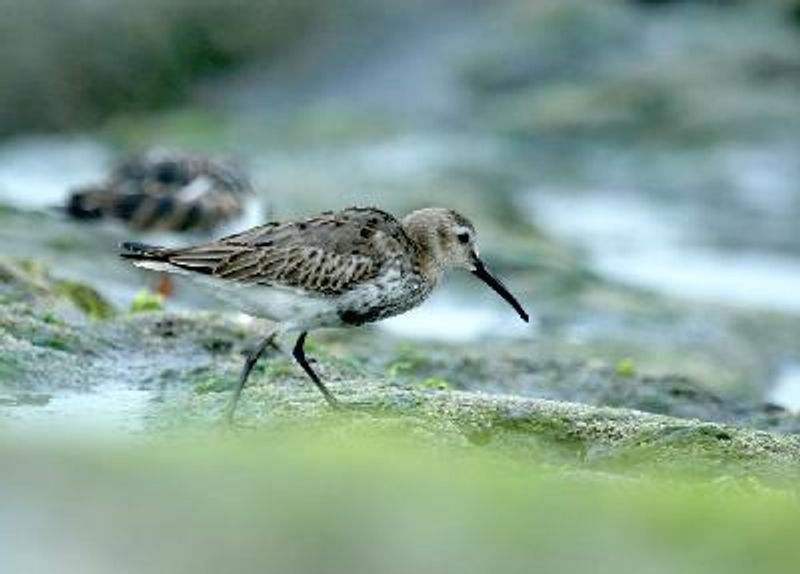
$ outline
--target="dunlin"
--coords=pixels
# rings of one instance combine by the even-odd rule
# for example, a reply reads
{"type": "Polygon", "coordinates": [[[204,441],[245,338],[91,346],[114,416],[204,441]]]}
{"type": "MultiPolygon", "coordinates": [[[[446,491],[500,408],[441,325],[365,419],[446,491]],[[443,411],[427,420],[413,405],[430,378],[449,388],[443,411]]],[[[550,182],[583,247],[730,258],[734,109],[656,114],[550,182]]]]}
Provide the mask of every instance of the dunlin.
{"type": "Polygon", "coordinates": [[[248,313],[275,321],[275,327],[248,356],[227,410],[227,419],[231,421],[241,393],[257,360],[279,335],[289,332],[299,333],[293,352],[294,357],[332,407],[339,404],[306,360],[304,345],[308,332],[316,328],[355,326],[376,321],[405,312],[423,302],[439,282],[446,268],[469,270],[488,285],[513,307],[524,321],[529,321],[528,314],[498,279],[488,271],[478,255],[475,228],[469,220],[451,209],[429,208],[413,211],[400,220],[381,210],[373,208],[350,208],[337,212],[326,212],[314,217],[287,222],[273,222],[210,243],[184,248],[173,249],[134,243],[123,243],[121,255],[140,267],[184,274],[208,283],[215,289],[230,291],[229,301],[248,313]]]}
{"type": "Polygon", "coordinates": [[[252,187],[247,176],[239,167],[224,159],[159,150],[151,150],[123,160],[114,167],[106,181],[76,189],[70,195],[64,210],[72,217],[82,220],[110,219],[125,223],[129,228],[137,231],[208,232],[243,215],[244,203],[252,193],[252,187]]]}

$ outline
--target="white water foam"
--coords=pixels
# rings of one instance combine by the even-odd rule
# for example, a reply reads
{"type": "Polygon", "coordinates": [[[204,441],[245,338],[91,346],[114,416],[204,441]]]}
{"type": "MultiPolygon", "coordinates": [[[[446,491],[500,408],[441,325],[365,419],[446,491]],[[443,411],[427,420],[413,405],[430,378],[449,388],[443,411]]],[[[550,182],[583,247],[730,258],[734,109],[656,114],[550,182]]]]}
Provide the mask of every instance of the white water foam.
{"type": "Polygon", "coordinates": [[[763,252],[728,252],[702,247],[693,236],[692,221],[677,209],[670,209],[630,193],[618,192],[567,193],[555,190],[538,190],[524,193],[521,202],[539,226],[585,251],[593,268],[607,277],[632,285],[675,296],[752,308],[800,313],[800,259],[763,252]]]}

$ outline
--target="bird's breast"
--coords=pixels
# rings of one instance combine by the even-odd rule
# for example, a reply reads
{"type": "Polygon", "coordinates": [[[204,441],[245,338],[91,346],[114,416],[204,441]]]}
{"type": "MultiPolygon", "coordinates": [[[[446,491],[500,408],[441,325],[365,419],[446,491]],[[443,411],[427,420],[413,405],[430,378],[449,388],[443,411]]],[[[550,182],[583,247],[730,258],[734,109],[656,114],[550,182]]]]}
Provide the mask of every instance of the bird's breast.
{"type": "Polygon", "coordinates": [[[403,313],[420,304],[430,293],[432,287],[424,281],[423,277],[415,273],[404,273],[399,269],[393,268],[369,281],[363,283],[340,297],[337,303],[338,315],[342,322],[349,325],[359,325],[380,320],[403,313]]]}

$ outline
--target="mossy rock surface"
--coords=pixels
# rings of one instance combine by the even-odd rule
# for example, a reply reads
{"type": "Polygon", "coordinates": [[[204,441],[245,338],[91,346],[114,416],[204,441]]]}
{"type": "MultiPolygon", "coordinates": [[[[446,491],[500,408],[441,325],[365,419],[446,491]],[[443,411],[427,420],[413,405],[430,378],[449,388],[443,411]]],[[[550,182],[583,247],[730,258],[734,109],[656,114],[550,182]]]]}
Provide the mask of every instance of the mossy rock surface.
{"type": "MultiPolygon", "coordinates": [[[[310,386],[297,388],[297,384],[258,385],[245,393],[237,421],[242,428],[268,427],[291,420],[304,425],[319,419],[340,418],[345,426],[362,425],[390,429],[407,428],[427,443],[491,450],[530,460],[595,470],[631,474],[648,473],[702,476],[750,476],[785,481],[791,480],[800,469],[800,437],[759,431],[728,425],[653,415],[633,410],[605,408],[555,401],[452,391],[421,391],[394,386],[384,381],[349,380],[331,384],[330,388],[349,407],[342,413],[331,413],[310,386]]],[[[205,395],[182,406],[200,412],[221,413],[227,396],[205,395]]]]}
{"type": "MultiPolygon", "coordinates": [[[[687,473],[708,476],[743,475],[782,481],[800,471],[800,438],[794,435],[767,432],[746,427],[761,424],[752,405],[744,407],[749,416],[734,416],[742,404],[725,401],[681,378],[642,376],[629,364],[603,367],[532,356],[523,346],[518,356],[511,345],[502,353],[488,345],[460,355],[454,346],[409,343],[393,355],[380,345],[384,337],[352,338],[356,332],[316,337],[307,349],[324,381],[348,408],[333,413],[299,367],[276,350],[268,352],[254,371],[240,403],[235,424],[243,431],[284,426],[314,427],[332,424],[349,432],[402,429],[426,444],[485,450],[505,456],[594,471],[687,473]],[[586,385],[592,404],[458,390],[471,372],[472,388],[503,389],[510,385],[492,385],[497,378],[512,382],[533,376],[539,386],[528,387],[568,397],[564,391],[586,385]],[[610,408],[601,405],[644,406],[657,398],[665,411],[683,414],[685,418],[662,416],[628,408],[610,408]],[[698,411],[708,420],[698,420],[684,406],[694,402],[706,406],[698,411]]],[[[12,300],[2,303],[0,369],[0,420],[22,419],[53,399],[96,395],[100,413],[123,401],[120,422],[126,429],[132,421],[140,432],[159,435],[221,428],[224,410],[246,353],[270,325],[220,313],[153,311],[90,321],[71,299],[60,294],[48,272],[33,265],[5,265],[4,284],[12,300]]],[[[781,422],[775,428],[796,429],[789,413],[773,413],[781,422]]]]}

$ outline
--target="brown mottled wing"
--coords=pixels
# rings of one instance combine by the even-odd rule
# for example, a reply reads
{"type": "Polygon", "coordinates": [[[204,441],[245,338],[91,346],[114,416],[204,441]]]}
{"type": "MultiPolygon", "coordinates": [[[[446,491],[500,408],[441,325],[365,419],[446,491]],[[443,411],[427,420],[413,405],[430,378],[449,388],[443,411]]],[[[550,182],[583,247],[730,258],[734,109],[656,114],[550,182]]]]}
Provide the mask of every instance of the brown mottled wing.
{"type": "Polygon", "coordinates": [[[351,208],[338,212],[328,212],[312,218],[284,223],[270,223],[213,243],[171,252],[166,260],[179,267],[233,281],[296,288],[332,295],[340,294],[378,275],[387,263],[400,260],[400,255],[414,248],[397,219],[387,213],[374,208],[351,208]]]}

